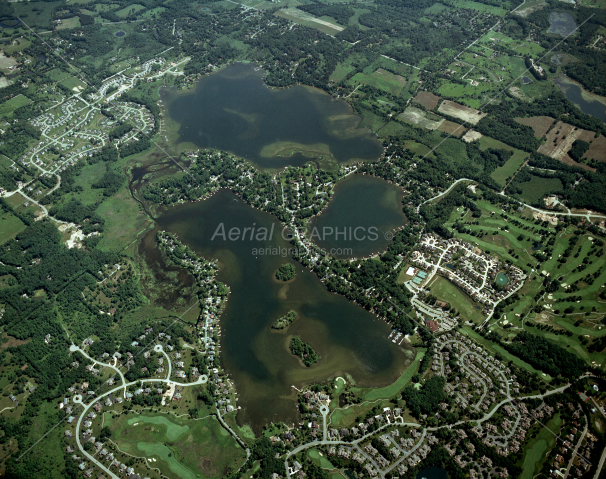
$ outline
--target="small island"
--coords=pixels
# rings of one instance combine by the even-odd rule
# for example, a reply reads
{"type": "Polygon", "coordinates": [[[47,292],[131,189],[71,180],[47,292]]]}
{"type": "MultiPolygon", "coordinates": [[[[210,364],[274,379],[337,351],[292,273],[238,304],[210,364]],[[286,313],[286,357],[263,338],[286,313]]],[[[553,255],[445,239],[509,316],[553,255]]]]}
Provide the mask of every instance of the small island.
{"type": "Polygon", "coordinates": [[[294,322],[297,317],[297,313],[291,309],[287,314],[282,317],[278,318],[271,326],[272,329],[280,330],[284,329],[289,326],[293,322],[294,322]]]}
{"type": "Polygon", "coordinates": [[[280,281],[285,281],[283,282],[289,281],[294,278],[295,274],[295,267],[291,264],[282,264],[278,269],[275,274],[275,278],[280,281]]]}
{"type": "Polygon", "coordinates": [[[313,349],[310,345],[302,341],[298,336],[295,336],[291,339],[290,346],[291,353],[299,357],[307,367],[310,367],[318,361],[319,357],[317,353],[313,349]]]}

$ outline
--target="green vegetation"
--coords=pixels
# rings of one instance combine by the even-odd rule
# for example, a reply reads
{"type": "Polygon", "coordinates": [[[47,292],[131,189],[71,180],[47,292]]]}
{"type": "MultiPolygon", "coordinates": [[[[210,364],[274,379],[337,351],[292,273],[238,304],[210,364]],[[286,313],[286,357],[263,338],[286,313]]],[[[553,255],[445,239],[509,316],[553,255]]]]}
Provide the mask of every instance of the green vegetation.
{"type": "Polygon", "coordinates": [[[297,313],[292,310],[285,315],[273,322],[271,328],[278,330],[284,329],[290,325],[291,323],[295,321],[297,317],[297,313]]]}
{"type": "Polygon", "coordinates": [[[280,266],[275,274],[275,278],[279,281],[289,281],[293,279],[295,275],[295,268],[293,264],[288,263],[280,266]]]}
{"type": "Polygon", "coordinates": [[[310,345],[302,341],[298,336],[295,336],[291,339],[289,347],[292,354],[299,357],[307,367],[310,367],[318,361],[319,357],[310,345]]]}

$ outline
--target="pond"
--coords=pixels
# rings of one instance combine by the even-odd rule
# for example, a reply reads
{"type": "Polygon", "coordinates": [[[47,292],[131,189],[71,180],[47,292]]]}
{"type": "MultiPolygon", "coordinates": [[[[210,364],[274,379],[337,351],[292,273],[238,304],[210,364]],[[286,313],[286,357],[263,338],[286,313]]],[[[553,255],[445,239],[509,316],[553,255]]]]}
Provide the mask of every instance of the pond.
{"type": "Polygon", "coordinates": [[[499,272],[497,276],[495,281],[497,285],[501,287],[505,286],[509,281],[509,277],[508,279],[507,275],[502,272],[499,272]]]}
{"type": "Polygon", "coordinates": [[[577,27],[574,18],[569,14],[565,12],[551,12],[549,19],[550,27],[547,32],[548,33],[559,35],[563,37],[570,35],[577,27]]]}
{"type": "Polygon", "coordinates": [[[523,84],[527,84],[532,83],[532,81],[529,77],[525,76],[522,76],[522,80],[523,84]]]}
{"type": "Polygon", "coordinates": [[[382,144],[370,130],[358,127],[362,118],[354,114],[350,106],[344,100],[334,100],[326,93],[317,89],[300,85],[282,89],[271,89],[263,82],[264,72],[252,64],[235,64],[227,67],[200,80],[193,91],[179,93],[171,89],[162,89],[162,97],[167,106],[171,129],[178,129],[178,142],[191,143],[193,147],[221,149],[249,159],[262,168],[280,169],[287,165],[301,165],[311,160],[315,160],[325,167],[355,160],[378,159],[382,151],[382,144]]]}
{"type": "Polygon", "coordinates": [[[125,36],[126,33],[123,31],[119,31],[115,33],[116,38],[117,37],[121,37],[125,36]]]}
{"type": "MultiPolygon", "coordinates": [[[[156,219],[158,228],[176,233],[181,240],[199,254],[211,259],[218,259],[220,267],[218,279],[231,287],[231,293],[221,320],[221,363],[235,383],[242,409],[238,414],[238,423],[250,425],[257,433],[269,421],[284,421],[290,424],[299,421],[295,405],[295,387],[350,374],[359,386],[370,387],[386,386],[398,378],[414,358],[414,352],[389,341],[390,327],[370,313],[339,295],[330,293],[317,277],[290,258],[289,245],[280,232],[281,225],[274,217],[249,206],[229,190],[220,190],[207,200],[168,208],[156,219]],[[213,236],[222,223],[227,230],[236,227],[274,228],[275,234],[265,241],[229,241],[213,236]],[[295,334],[311,345],[321,358],[312,368],[304,367],[288,348],[290,337],[295,334]],[[296,311],[300,317],[281,333],[272,332],[270,324],[290,310],[296,311]],[[274,272],[283,263],[294,264],[297,274],[291,283],[279,283],[274,278],[274,272]],[[268,248],[275,248],[270,254],[260,254],[268,248]]],[[[156,230],[149,233],[140,246],[145,249],[152,248],[156,230]]]]}
{"type": "Polygon", "coordinates": [[[433,466],[418,472],[415,479],[448,479],[448,475],[446,471],[442,468],[437,467],[433,466]]]}
{"type": "Polygon", "coordinates": [[[554,80],[560,89],[569,100],[582,110],[582,112],[606,122],[606,106],[603,101],[598,101],[598,99],[602,99],[606,102],[606,98],[594,95],[584,90],[575,82],[563,75],[561,75],[554,80]]]}
{"type": "Polygon", "coordinates": [[[340,257],[360,257],[376,253],[385,249],[391,241],[394,229],[406,224],[406,217],[402,211],[402,189],[381,179],[371,176],[354,174],[344,179],[336,186],[334,195],[326,209],[308,224],[308,237],[320,247],[340,257]]]}

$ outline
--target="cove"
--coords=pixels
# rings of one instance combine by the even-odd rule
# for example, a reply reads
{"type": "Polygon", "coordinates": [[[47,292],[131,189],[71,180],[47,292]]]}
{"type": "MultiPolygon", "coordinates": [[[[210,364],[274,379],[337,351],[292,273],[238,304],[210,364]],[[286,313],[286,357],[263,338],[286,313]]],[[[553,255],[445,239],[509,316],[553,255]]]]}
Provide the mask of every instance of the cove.
{"type": "MultiPolygon", "coordinates": [[[[358,385],[366,387],[384,386],[395,381],[414,358],[414,351],[397,346],[387,339],[391,327],[362,308],[339,295],[329,292],[316,276],[291,259],[287,252],[290,245],[281,235],[281,225],[275,217],[250,207],[229,190],[220,190],[205,201],[184,204],[163,210],[157,219],[158,228],[176,233],[181,240],[199,254],[220,261],[218,280],[230,285],[231,293],[221,320],[221,363],[234,382],[239,395],[238,405],[242,407],[237,416],[239,424],[249,424],[257,434],[268,421],[283,421],[290,424],[298,422],[298,413],[295,407],[296,387],[350,374],[358,385]],[[225,229],[251,227],[273,229],[274,235],[263,240],[247,237],[235,241],[213,236],[222,223],[225,229]],[[319,362],[308,369],[288,349],[289,340],[295,333],[321,356],[319,362]],[[271,323],[293,309],[300,315],[297,320],[282,332],[272,332],[271,323]],[[282,263],[291,263],[297,268],[293,282],[281,283],[274,279],[275,272],[282,263]],[[273,254],[259,254],[269,248],[274,248],[273,254]]],[[[154,236],[157,229],[147,234],[154,236]]]]}
{"type": "Polygon", "coordinates": [[[406,223],[406,217],[402,211],[402,189],[381,179],[372,176],[353,174],[337,183],[333,197],[325,210],[308,224],[308,236],[320,247],[340,257],[360,257],[383,251],[391,241],[392,231],[406,223]]]}
{"type": "Polygon", "coordinates": [[[325,167],[351,161],[377,159],[382,151],[382,144],[370,130],[358,127],[362,118],[354,114],[350,106],[344,100],[334,100],[322,90],[300,85],[282,89],[270,89],[263,81],[264,72],[252,64],[239,64],[231,65],[200,80],[193,91],[181,93],[168,89],[162,90],[162,96],[167,106],[168,116],[178,129],[178,143],[189,143],[201,148],[216,148],[247,158],[263,168],[274,169],[290,165],[301,165],[311,160],[316,160],[325,167]]]}

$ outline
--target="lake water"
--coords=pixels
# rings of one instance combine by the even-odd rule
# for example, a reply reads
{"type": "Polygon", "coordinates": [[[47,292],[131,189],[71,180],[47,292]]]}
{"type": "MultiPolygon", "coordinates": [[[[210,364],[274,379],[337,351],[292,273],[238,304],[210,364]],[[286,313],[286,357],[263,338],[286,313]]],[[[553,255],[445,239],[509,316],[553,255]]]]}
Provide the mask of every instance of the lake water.
{"type": "Polygon", "coordinates": [[[446,471],[442,468],[432,466],[421,471],[416,474],[416,479],[448,479],[448,475],[446,471]]]}
{"type": "Polygon", "coordinates": [[[555,82],[568,99],[576,105],[585,113],[595,117],[606,123],[606,105],[600,101],[592,100],[594,101],[583,99],[583,89],[578,85],[566,77],[562,76],[554,80],[555,82]]]}
{"type": "Polygon", "coordinates": [[[550,27],[547,33],[557,34],[563,37],[571,34],[577,27],[574,18],[569,14],[565,12],[551,12],[549,19],[550,27]]]}
{"type": "Polygon", "coordinates": [[[391,241],[393,230],[405,224],[406,218],[402,211],[402,188],[375,177],[353,174],[343,180],[336,186],[334,195],[326,209],[309,223],[308,234],[314,243],[328,251],[335,250],[339,253],[334,256],[343,257],[361,257],[384,250],[391,241]]]}
{"type": "MultiPolygon", "coordinates": [[[[220,268],[218,279],[231,287],[231,293],[222,317],[221,362],[235,383],[242,409],[238,414],[239,424],[250,424],[257,433],[269,421],[297,422],[298,416],[295,406],[295,387],[349,374],[362,386],[383,386],[395,381],[406,368],[414,356],[412,351],[403,349],[388,340],[390,326],[342,296],[330,293],[314,275],[292,260],[287,251],[290,245],[280,235],[281,225],[273,216],[250,207],[229,190],[221,190],[207,200],[168,208],[157,219],[158,228],[176,233],[183,242],[205,257],[219,260],[220,268]],[[273,238],[264,241],[223,241],[222,237],[213,235],[222,222],[226,231],[236,227],[275,228],[273,238]],[[320,356],[319,362],[310,368],[303,366],[287,348],[292,334],[297,334],[312,346],[320,356]],[[299,319],[281,333],[271,332],[271,323],[292,309],[299,313],[299,319]],[[290,283],[278,283],[274,278],[275,271],[282,263],[292,263],[296,268],[296,278],[290,283]],[[270,254],[259,253],[265,248],[283,248],[270,254]]],[[[153,239],[156,231],[151,231],[143,241],[153,239]]]]}
{"type": "Polygon", "coordinates": [[[210,147],[225,150],[248,159],[265,168],[281,168],[287,165],[301,165],[313,158],[325,167],[358,159],[377,159],[382,151],[382,144],[371,131],[365,128],[359,128],[361,117],[354,115],[350,106],[344,100],[334,100],[323,91],[300,85],[282,89],[271,89],[263,81],[264,72],[252,64],[235,64],[227,67],[200,80],[193,91],[178,93],[173,90],[163,89],[163,99],[167,103],[169,117],[178,124],[178,141],[191,143],[202,148],[210,147]]]}

